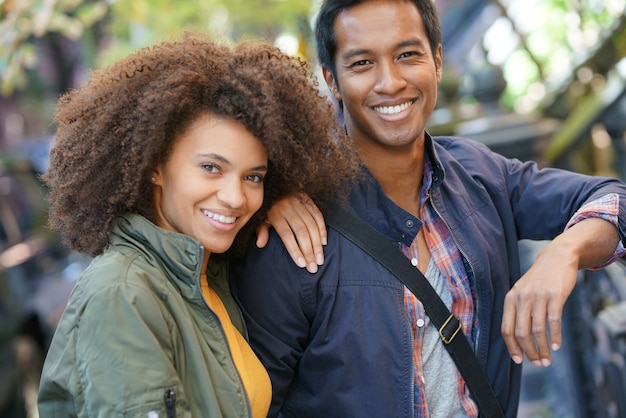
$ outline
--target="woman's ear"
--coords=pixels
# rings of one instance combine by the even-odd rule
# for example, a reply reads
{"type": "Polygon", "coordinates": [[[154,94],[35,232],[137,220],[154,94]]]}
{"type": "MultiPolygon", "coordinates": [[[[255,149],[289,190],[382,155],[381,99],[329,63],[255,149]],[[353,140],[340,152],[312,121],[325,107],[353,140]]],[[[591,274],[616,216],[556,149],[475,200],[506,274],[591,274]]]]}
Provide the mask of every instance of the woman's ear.
{"type": "Polygon", "coordinates": [[[153,171],[150,177],[150,182],[153,186],[152,191],[154,210],[154,219],[150,219],[155,225],[160,226],[161,224],[161,215],[162,191],[163,177],[161,167],[159,167],[154,171],[153,171]]]}
{"type": "Polygon", "coordinates": [[[161,166],[158,166],[152,173],[150,180],[153,185],[162,185],[162,171],[161,166]]]}

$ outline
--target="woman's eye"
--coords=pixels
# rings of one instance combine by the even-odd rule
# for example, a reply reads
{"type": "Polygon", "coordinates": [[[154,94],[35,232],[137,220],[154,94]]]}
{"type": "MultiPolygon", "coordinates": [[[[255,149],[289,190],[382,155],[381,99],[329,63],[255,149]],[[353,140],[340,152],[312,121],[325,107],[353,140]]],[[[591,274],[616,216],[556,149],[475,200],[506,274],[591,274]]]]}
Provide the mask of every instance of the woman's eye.
{"type": "Polygon", "coordinates": [[[216,166],[216,165],[208,163],[204,163],[206,164],[202,164],[202,168],[206,171],[210,173],[219,173],[219,167],[216,166]]]}
{"type": "Polygon", "coordinates": [[[254,175],[249,175],[247,176],[247,180],[251,181],[254,183],[261,183],[264,181],[264,177],[263,175],[253,174],[254,175]]]}

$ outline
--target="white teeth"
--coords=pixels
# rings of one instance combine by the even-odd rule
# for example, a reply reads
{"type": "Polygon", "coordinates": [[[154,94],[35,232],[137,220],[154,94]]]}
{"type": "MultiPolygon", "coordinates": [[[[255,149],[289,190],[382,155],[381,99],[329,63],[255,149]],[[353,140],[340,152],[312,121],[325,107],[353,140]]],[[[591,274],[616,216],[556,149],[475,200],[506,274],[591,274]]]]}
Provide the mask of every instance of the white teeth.
{"type": "Polygon", "coordinates": [[[234,223],[236,219],[236,217],[227,216],[218,214],[205,210],[202,212],[208,217],[217,221],[221,223],[230,224],[234,223]]]}
{"type": "Polygon", "coordinates": [[[401,112],[406,109],[414,102],[410,101],[403,104],[394,106],[386,106],[374,107],[374,110],[380,113],[387,114],[396,114],[401,112]]]}

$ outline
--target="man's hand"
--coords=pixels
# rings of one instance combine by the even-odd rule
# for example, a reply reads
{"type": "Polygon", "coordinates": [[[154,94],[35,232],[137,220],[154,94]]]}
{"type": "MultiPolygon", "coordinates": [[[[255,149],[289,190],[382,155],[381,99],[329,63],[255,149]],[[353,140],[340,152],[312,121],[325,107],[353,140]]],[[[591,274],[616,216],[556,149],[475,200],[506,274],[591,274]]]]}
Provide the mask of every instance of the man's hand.
{"type": "Polygon", "coordinates": [[[557,237],[544,248],[528,271],[522,276],[505,297],[501,331],[511,357],[515,363],[522,364],[524,353],[533,364],[548,367],[551,363],[551,350],[558,350],[562,342],[562,313],[564,305],[576,283],[578,270],[601,265],[611,257],[617,246],[619,238],[616,227],[609,222],[598,218],[589,218],[578,223],[557,237]]]}
{"type": "Polygon", "coordinates": [[[276,202],[269,211],[267,220],[257,228],[257,247],[262,248],[266,245],[269,238],[269,226],[273,227],[280,237],[293,260],[299,267],[305,268],[311,273],[317,272],[318,266],[324,263],[323,247],[326,243],[327,234],[324,220],[322,214],[315,204],[307,195],[300,194],[285,197],[276,202]]]}

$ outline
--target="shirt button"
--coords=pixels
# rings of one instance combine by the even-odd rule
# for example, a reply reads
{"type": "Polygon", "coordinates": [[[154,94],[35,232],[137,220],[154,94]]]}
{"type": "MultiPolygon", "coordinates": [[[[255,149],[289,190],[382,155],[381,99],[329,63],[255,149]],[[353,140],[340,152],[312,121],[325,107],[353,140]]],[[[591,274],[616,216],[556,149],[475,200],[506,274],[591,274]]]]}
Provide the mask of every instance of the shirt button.
{"type": "Polygon", "coordinates": [[[418,262],[417,258],[412,258],[411,261],[411,263],[414,267],[417,266],[418,262]]]}
{"type": "Polygon", "coordinates": [[[406,225],[407,228],[412,228],[414,224],[412,220],[407,220],[405,225],[406,225]]]}
{"type": "Polygon", "coordinates": [[[425,323],[425,322],[422,318],[418,318],[420,319],[417,319],[416,324],[419,328],[423,327],[425,323]]]}

